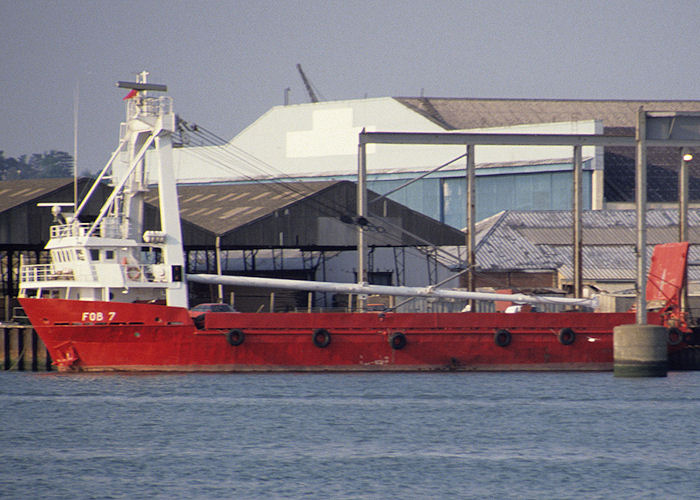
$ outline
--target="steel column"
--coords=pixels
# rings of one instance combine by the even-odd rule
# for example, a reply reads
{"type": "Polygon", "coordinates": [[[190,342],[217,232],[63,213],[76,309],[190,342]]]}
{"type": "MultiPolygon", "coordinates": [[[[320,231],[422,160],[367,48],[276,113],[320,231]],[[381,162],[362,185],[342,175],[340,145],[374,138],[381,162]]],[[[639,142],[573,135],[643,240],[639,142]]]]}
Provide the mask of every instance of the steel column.
{"type": "MultiPolygon", "coordinates": [[[[357,212],[358,216],[357,225],[357,254],[357,280],[358,284],[367,283],[366,260],[367,242],[366,242],[364,225],[359,222],[366,220],[367,216],[366,165],[366,147],[364,143],[360,142],[359,146],[358,163],[357,203],[357,212]]],[[[357,300],[358,310],[363,311],[365,308],[365,296],[358,296],[357,300]]]]}
{"type": "MultiPolygon", "coordinates": [[[[215,244],[216,266],[216,274],[220,276],[222,275],[221,254],[221,244],[220,236],[217,235],[215,239],[215,244]]],[[[217,302],[223,303],[223,285],[218,283],[217,290],[217,302]]]]}
{"type": "Polygon", "coordinates": [[[635,185],[636,193],[637,243],[637,289],[636,312],[636,323],[644,326],[647,322],[646,297],[646,250],[647,234],[646,227],[647,193],[646,136],[646,115],[644,109],[640,107],[638,113],[636,135],[636,181],[635,185]]]}
{"type": "MultiPolygon", "coordinates": [[[[681,148],[680,152],[681,156],[679,179],[679,206],[678,210],[679,224],[679,242],[689,241],[688,234],[688,203],[689,193],[688,164],[685,158],[689,152],[687,148],[681,148]]],[[[688,305],[687,269],[680,295],[680,305],[681,311],[688,311],[688,305]]]]}
{"type": "MultiPolygon", "coordinates": [[[[474,291],[475,287],[474,271],[475,267],[475,144],[468,144],[466,147],[467,167],[466,178],[467,182],[466,203],[466,244],[467,272],[467,291],[474,291]]],[[[469,303],[470,307],[470,311],[474,311],[474,301],[470,299],[469,303]]]]}
{"type": "Polygon", "coordinates": [[[582,146],[576,144],[573,149],[573,175],[574,179],[573,186],[573,246],[574,277],[574,297],[581,298],[583,290],[582,283],[582,146]]]}

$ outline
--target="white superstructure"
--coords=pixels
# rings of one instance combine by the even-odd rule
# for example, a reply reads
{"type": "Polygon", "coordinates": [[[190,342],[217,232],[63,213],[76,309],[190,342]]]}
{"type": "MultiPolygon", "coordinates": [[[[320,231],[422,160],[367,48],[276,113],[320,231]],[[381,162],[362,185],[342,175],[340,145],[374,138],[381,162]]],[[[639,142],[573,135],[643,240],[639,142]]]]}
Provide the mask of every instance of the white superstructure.
{"type": "Polygon", "coordinates": [[[135,82],[118,82],[120,87],[132,89],[131,98],[127,100],[127,116],[120,128],[120,143],[84,199],[73,213],[60,214],[60,203],[53,208],[56,224],[50,228],[50,239],[46,247],[50,252],[51,264],[21,265],[20,282],[20,296],[125,302],[157,302],[175,306],[187,307],[187,292],[184,280],[184,262],[176,185],[172,170],[172,134],[175,129],[175,117],[170,96],[150,96],[148,91],[165,90],[165,86],[147,84],[147,72],[142,72],[135,82]],[[157,175],[160,207],[160,228],[145,231],[143,197],[147,189],[147,167],[157,175]],[[88,201],[102,180],[110,180],[113,190],[94,222],[81,222],[80,217],[88,201]],[[148,166],[144,154],[150,149],[148,166]]]}

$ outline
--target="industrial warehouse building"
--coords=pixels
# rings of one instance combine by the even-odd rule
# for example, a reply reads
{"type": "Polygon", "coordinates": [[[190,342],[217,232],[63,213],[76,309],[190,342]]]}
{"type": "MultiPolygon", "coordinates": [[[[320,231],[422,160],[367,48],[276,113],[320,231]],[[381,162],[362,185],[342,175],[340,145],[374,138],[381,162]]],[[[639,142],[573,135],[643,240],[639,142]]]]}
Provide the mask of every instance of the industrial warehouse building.
{"type": "MultiPolygon", "coordinates": [[[[539,287],[570,288],[573,282],[572,211],[504,211],[477,223],[476,252],[480,271],[476,280],[479,286],[500,286],[506,288],[534,288],[539,287]]],[[[612,210],[584,211],[582,217],[582,252],[583,282],[595,290],[610,293],[633,293],[636,279],[636,210],[612,210]]],[[[678,212],[674,209],[650,209],[647,214],[647,257],[650,258],[654,245],[676,241],[678,237],[678,212]]],[[[700,283],[700,247],[692,244],[689,251],[688,277],[694,291],[700,283]]],[[[700,242],[700,209],[694,208],[688,210],[689,240],[695,243],[700,242]]]]}
{"type": "MultiPolygon", "coordinates": [[[[355,184],[345,180],[284,184],[279,183],[188,185],[178,187],[188,273],[215,273],[217,269],[217,247],[225,274],[352,282],[356,281],[355,222],[355,184]]],[[[571,211],[504,211],[476,224],[476,285],[481,288],[552,292],[570,287],[572,280],[571,211]]],[[[464,262],[463,233],[391,201],[382,201],[384,217],[369,217],[370,279],[379,284],[419,286],[437,283],[461,270],[464,262]],[[437,242],[438,246],[429,246],[426,241],[437,242]]],[[[17,295],[19,261],[47,262],[47,252],[43,251],[52,219],[50,207],[38,203],[70,202],[74,193],[71,178],[0,182],[0,193],[5,193],[0,211],[0,251],[4,298],[17,295]]],[[[584,211],[583,226],[583,279],[589,290],[626,295],[633,293],[635,270],[635,213],[630,210],[584,211]]],[[[648,214],[650,252],[652,245],[677,239],[677,210],[653,209],[648,214]]],[[[268,291],[225,287],[225,300],[235,294],[236,305],[243,311],[269,307],[268,291]]],[[[308,306],[308,296],[302,293],[279,292],[275,304],[276,310],[290,310],[308,306]]],[[[192,286],[190,303],[215,301],[217,291],[201,284],[192,286]]],[[[700,255],[695,244],[690,251],[689,277],[692,291],[700,280],[700,255]]],[[[342,307],[348,298],[319,294],[312,306],[324,308],[342,307]]],[[[700,242],[700,208],[689,210],[690,241],[700,242]]],[[[155,220],[157,209],[153,195],[147,201],[147,219],[155,220]]],[[[98,214],[98,199],[86,211],[86,221],[98,214]]],[[[109,195],[108,186],[100,186],[102,200],[109,195]]],[[[80,191],[86,190],[88,179],[80,179],[80,191]]]]}
{"type": "MultiPolygon", "coordinates": [[[[224,273],[352,282],[356,280],[355,234],[357,230],[355,185],[359,131],[467,131],[633,135],[637,109],[700,111],[700,101],[585,101],[382,98],[274,107],[228,143],[211,144],[200,127],[183,122],[175,155],[188,272],[215,272],[218,248],[224,273]]],[[[477,285],[494,288],[561,288],[570,283],[570,222],[572,166],[570,147],[513,147],[477,146],[477,218],[482,220],[477,229],[477,285]]],[[[387,193],[421,175],[419,180],[370,205],[370,278],[375,284],[432,285],[462,269],[466,198],[464,147],[369,145],[367,151],[370,187],[377,194],[387,193]]],[[[630,216],[605,215],[608,208],[630,207],[634,195],[634,151],[629,148],[585,148],[584,153],[584,208],[597,212],[584,221],[584,282],[600,290],[618,292],[633,286],[634,250],[627,236],[634,224],[630,216]]],[[[0,237],[4,296],[16,295],[19,256],[41,261],[51,219],[49,208],[35,206],[39,202],[72,201],[71,180],[42,180],[0,183],[0,237]]],[[[658,147],[649,151],[649,199],[653,207],[676,202],[679,151],[658,147]]],[[[251,291],[225,290],[225,295],[236,293],[236,304],[244,311],[265,306],[264,299],[251,291]]],[[[700,171],[697,157],[690,162],[690,200],[700,201],[700,171]]],[[[658,241],[673,241],[674,212],[666,212],[658,241]]],[[[302,307],[309,297],[289,295],[277,299],[276,308],[302,307]]],[[[217,291],[193,286],[193,303],[211,300],[217,291]]],[[[338,306],[336,297],[320,296],[315,305],[326,307],[338,306]]],[[[96,215],[96,208],[88,207],[87,216],[96,215]]],[[[691,230],[691,242],[697,243],[698,235],[691,230]]],[[[151,205],[146,211],[154,216],[156,208],[151,205]]],[[[81,180],[81,193],[88,181],[81,180]]]]}
{"type": "MultiPolygon", "coordinates": [[[[302,183],[268,183],[225,185],[195,185],[178,187],[187,273],[212,273],[217,271],[217,248],[224,273],[347,282],[356,282],[356,185],[347,181],[325,181],[302,183]]],[[[369,216],[366,225],[370,249],[370,281],[379,284],[421,286],[448,278],[463,258],[440,248],[458,246],[464,242],[464,233],[389,200],[382,200],[382,217],[369,216]]],[[[19,262],[48,263],[48,253],[44,249],[54,217],[51,212],[51,203],[70,203],[73,199],[73,179],[39,179],[0,182],[0,228],[0,259],[2,274],[2,296],[10,298],[17,296],[19,262]]],[[[237,305],[243,310],[256,310],[262,305],[268,306],[266,295],[259,291],[235,290],[226,288],[226,300],[235,292],[237,305]]],[[[308,306],[308,295],[280,292],[275,306],[284,310],[308,306]]],[[[100,185],[98,194],[84,212],[83,221],[93,220],[111,191],[107,185],[100,185]]],[[[191,303],[208,302],[215,299],[215,291],[206,286],[191,284],[191,303]]],[[[150,193],[146,200],[146,229],[155,229],[158,207],[156,194],[150,193]]],[[[318,307],[334,307],[338,299],[328,295],[319,295],[318,307]]],[[[84,193],[92,181],[81,178],[78,191],[84,193]]]]}
{"type": "MultiPolygon", "coordinates": [[[[307,180],[312,179],[356,179],[358,135],[361,131],[532,133],[597,134],[634,136],[638,110],[700,111],[700,101],[686,100],[661,101],[420,98],[375,98],[278,106],[271,109],[227,143],[209,147],[199,127],[188,124],[182,126],[184,147],[175,152],[176,175],[181,183],[222,182],[247,182],[265,179],[307,180]]],[[[572,176],[572,147],[524,147],[476,146],[476,218],[480,220],[504,210],[567,210],[571,208],[572,176]]],[[[367,146],[368,186],[383,195],[421,174],[425,177],[390,195],[391,199],[453,227],[464,228],[466,199],[464,148],[459,146],[373,145],[367,146]],[[434,173],[424,174],[446,164],[434,173]]],[[[630,208],[634,198],[634,148],[616,147],[583,147],[583,209],[630,208]]],[[[657,206],[677,200],[680,152],[673,148],[648,148],[649,202],[657,206]]],[[[700,201],[700,158],[696,155],[689,164],[691,201],[700,201]]]]}

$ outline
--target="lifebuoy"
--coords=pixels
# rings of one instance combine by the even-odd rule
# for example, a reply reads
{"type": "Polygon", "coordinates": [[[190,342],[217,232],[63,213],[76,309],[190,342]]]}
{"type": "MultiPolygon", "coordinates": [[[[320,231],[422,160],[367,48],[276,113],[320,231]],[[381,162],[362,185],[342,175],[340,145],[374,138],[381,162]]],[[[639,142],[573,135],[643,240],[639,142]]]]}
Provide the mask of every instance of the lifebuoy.
{"type": "Polygon", "coordinates": [[[327,329],[315,329],[312,334],[312,341],[317,347],[321,348],[325,348],[330,344],[331,340],[331,336],[327,329]]]}
{"type": "Polygon", "coordinates": [[[238,346],[243,343],[245,339],[245,335],[242,329],[231,329],[227,334],[227,339],[228,343],[232,346],[238,346]]]}
{"type": "Polygon", "coordinates": [[[576,335],[573,329],[567,327],[559,330],[558,335],[558,339],[561,344],[566,345],[570,345],[574,343],[576,335]]]}
{"type": "Polygon", "coordinates": [[[137,267],[132,266],[127,268],[127,276],[130,280],[135,281],[139,280],[141,275],[140,269],[137,267]]]}
{"type": "Polygon", "coordinates": [[[673,327],[668,330],[668,344],[673,346],[680,344],[684,339],[684,334],[679,328],[673,327]]]}
{"type": "Polygon", "coordinates": [[[392,349],[397,350],[403,349],[407,345],[407,340],[405,334],[397,331],[392,333],[389,337],[388,341],[392,349]]]}
{"type": "Polygon", "coordinates": [[[494,335],[494,340],[496,344],[500,347],[507,347],[511,343],[512,339],[512,335],[508,330],[504,329],[497,329],[494,335]]]}

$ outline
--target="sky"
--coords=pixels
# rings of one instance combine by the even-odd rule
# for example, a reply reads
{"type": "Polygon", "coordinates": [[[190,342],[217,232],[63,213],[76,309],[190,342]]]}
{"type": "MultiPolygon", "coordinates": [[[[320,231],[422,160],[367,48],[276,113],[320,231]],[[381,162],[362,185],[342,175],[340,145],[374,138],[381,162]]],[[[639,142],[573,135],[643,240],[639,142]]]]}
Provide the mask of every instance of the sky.
{"type": "Polygon", "coordinates": [[[79,172],[100,170],[118,143],[119,122],[124,119],[124,90],[114,86],[118,80],[135,80],[135,74],[147,69],[150,82],[167,84],[178,114],[190,123],[196,123],[229,140],[271,108],[284,103],[285,88],[290,88],[290,103],[309,102],[296,66],[299,62],[322,100],[362,99],[368,97],[443,97],[598,99],[700,99],[700,60],[697,25],[700,15],[698,0],[635,1],[515,0],[458,1],[454,0],[357,1],[177,0],[0,0],[0,149],[7,158],[59,150],[73,154],[76,129],[79,172]]]}

